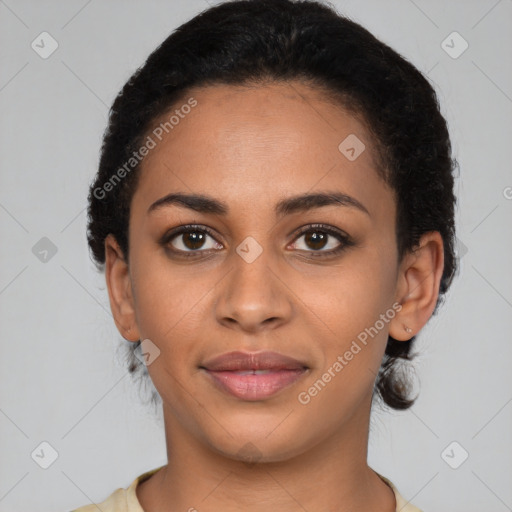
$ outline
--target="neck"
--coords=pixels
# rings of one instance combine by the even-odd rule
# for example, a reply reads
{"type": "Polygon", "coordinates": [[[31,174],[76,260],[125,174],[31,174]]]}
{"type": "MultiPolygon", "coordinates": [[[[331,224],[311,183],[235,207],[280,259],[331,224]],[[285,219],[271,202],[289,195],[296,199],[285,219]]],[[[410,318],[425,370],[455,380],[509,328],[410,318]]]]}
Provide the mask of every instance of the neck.
{"type": "Polygon", "coordinates": [[[393,492],[367,464],[369,409],[361,418],[354,417],[342,428],[334,434],[327,436],[319,442],[311,441],[308,448],[293,456],[283,456],[281,460],[272,460],[259,452],[253,444],[247,444],[240,452],[248,456],[252,453],[256,462],[245,462],[218,452],[184,428],[164,404],[168,464],[137,488],[137,495],[145,512],[180,510],[204,512],[215,511],[231,512],[242,510],[250,512],[268,512],[269,508],[283,512],[335,510],[341,512],[352,510],[373,510],[377,512],[394,512],[396,505],[393,492]]]}

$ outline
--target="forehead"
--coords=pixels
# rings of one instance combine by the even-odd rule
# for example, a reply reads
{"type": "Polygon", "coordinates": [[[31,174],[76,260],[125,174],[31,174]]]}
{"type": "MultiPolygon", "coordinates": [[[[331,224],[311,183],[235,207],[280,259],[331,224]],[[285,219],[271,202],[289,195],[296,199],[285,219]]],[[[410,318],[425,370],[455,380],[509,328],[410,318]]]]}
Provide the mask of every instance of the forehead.
{"type": "Polygon", "coordinates": [[[337,189],[344,193],[356,196],[362,202],[376,203],[375,197],[387,187],[377,174],[375,145],[361,120],[349,113],[320,90],[297,82],[286,82],[263,85],[242,86],[218,85],[190,89],[185,97],[157,120],[149,134],[156,144],[141,164],[141,177],[136,195],[147,203],[175,190],[204,193],[241,207],[257,200],[262,207],[273,205],[276,198],[321,188],[337,189]]]}

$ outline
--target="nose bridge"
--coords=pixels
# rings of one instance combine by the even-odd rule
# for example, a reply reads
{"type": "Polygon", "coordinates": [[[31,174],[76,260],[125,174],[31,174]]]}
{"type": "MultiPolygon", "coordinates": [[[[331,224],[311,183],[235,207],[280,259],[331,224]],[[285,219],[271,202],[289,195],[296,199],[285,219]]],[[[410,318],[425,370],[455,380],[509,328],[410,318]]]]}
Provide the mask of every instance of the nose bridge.
{"type": "Polygon", "coordinates": [[[277,274],[274,256],[271,249],[260,244],[254,237],[248,236],[238,245],[229,257],[229,266],[231,270],[219,289],[219,295],[216,305],[216,314],[218,322],[227,323],[232,326],[235,322],[241,329],[257,330],[270,323],[271,318],[276,323],[281,323],[288,318],[292,310],[290,299],[277,274]]]}

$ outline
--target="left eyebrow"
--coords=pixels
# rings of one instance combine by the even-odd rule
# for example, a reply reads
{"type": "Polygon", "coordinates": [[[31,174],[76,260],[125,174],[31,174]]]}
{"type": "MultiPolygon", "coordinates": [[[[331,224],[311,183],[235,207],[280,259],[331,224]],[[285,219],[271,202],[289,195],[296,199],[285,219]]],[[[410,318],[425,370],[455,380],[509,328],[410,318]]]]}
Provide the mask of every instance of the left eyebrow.
{"type": "MultiPolygon", "coordinates": [[[[281,200],[276,204],[275,209],[276,216],[282,216],[331,205],[355,208],[369,215],[369,212],[363,204],[352,196],[340,192],[335,191],[331,192],[321,192],[299,195],[286,198],[281,200]]],[[[148,213],[169,205],[176,204],[201,213],[226,216],[229,212],[229,208],[227,204],[212,197],[200,194],[171,193],[154,202],[148,209],[148,213]]]]}

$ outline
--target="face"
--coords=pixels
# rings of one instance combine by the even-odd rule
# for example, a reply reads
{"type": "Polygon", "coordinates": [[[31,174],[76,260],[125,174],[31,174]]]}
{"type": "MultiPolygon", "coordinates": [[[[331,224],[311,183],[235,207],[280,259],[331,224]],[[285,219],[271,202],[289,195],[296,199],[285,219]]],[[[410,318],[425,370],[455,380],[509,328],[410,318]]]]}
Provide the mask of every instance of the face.
{"type": "Polygon", "coordinates": [[[160,351],[147,368],[163,402],[167,429],[235,459],[250,445],[263,461],[278,461],[297,455],[320,443],[366,433],[373,387],[390,331],[399,320],[400,275],[395,229],[396,207],[393,193],[377,174],[374,143],[362,123],[306,85],[293,82],[248,88],[219,85],[189,91],[197,103],[192,109],[182,109],[180,119],[168,133],[150,133],[156,144],[142,162],[140,179],[131,204],[129,235],[129,263],[124,277],[116,277],[121,305],[114,306],[117,325],[128,340],[150,340],[149,352],[160,351]],[[245,360],[228,357],[215,366],[215,358],[236,351],[247,355],[245,371],[240,370],[245,360]],[[179,202],[173,194],[186,195],[179,202]],[[250,359],[255,352],[263,357],[250,359]],[[201,194],[203,201],[192,199],[201,194]]]}

